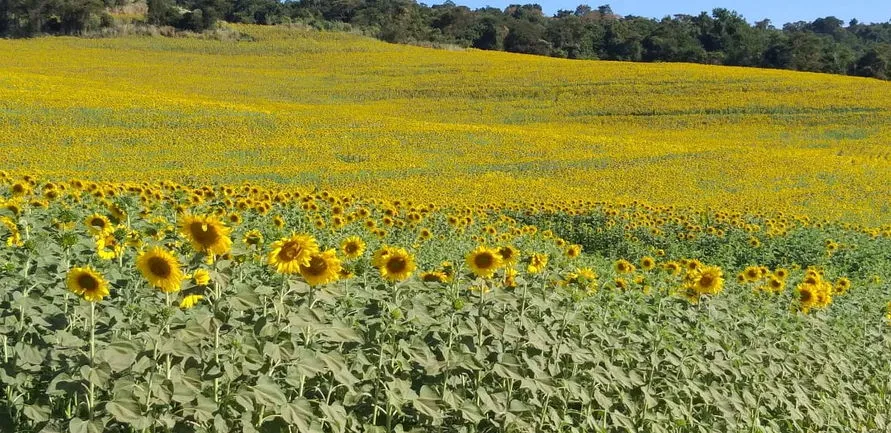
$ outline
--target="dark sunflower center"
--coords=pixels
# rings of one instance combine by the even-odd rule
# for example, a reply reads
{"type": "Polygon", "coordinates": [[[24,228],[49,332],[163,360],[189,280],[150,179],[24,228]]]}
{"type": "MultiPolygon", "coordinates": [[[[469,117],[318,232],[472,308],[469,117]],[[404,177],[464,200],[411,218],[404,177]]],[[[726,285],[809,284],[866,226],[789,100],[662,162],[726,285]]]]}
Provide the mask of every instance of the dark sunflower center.
{"type": "Polygon", "coordinates": [[[81,274],[77,279],[77,285],[86,291],[90,291],[94,290],[98,288],[98,281],[92,276],[88,274],[81,274]]]}
{"type": "Polygon", "coordinates": [[[197,221],[190,224],[189,229],[194,239],[200,244],[204,246],[208,246],[214,244],[219,237],[215,227],[212,225],[206,225],[197,221]]]}
{"type": "Polygon", "coordinates": [[[352,254],[358,251],[358,245],[355,243],[349,243],[345,246],[345,250],[348,254],[352,254]]]}
{"type": "Polygon", "coordinates": [[[90,221],[90,225],[94,227],[101,228],[105,227],[105,225],[104,220],[103,220],[99,218],[94,218],[90,221]]]}
{"type": "Polygon", "coordinates": [[[707,275],[703,275],[700,279],[700,284],[702,287],[709,288],[712,286],[715,280],[713,276],[706,274],[707,275]]]}
{"type": "Polygon", "coordinates": [[[813,298],[813,294],[810,291],[806,290],[800,292],[800,298],[801,302],[805,303],[809,302],[813,298]]]}
{"type": "Polygon", "coordinates": [[[474,262],[476,266],[482,269],[487,269],[493,266],[494,261],[494,257],[489,253],[478,254],[474,259],[474,262]]]}
{"type": "Polygon", "coordinates": [[[292,261],[296,259],[299,255],[302,249],[300,245],[294,242],[287,242],[281,249],[278,255],[279,259],[283,261],[292,261]]]}
{"type": "Polygon", "coordinates": [[[404,272],[407,267],[407,263],[405,259],[401,257],[392,257],[387,260],[386,264],[386,268],[389,273],[397,274],[404,272]]]}
{"type": "Polygon", "coordinates": [[[310,260],[309,266],[304,268],[303,269],[305,273],[315,276],[319,276],[324,274],[328,268],[327,262],[321,257],[317,256],[313,256],[310,260]]]}
{"type": "Polygon", "coordinates": [[[148,265],[149,269],[153,275],[162,278],[167,278],[171,275],[172,271],[171,267],[167,260],[160,257],[151,257],[148,261],[148,265]]]}

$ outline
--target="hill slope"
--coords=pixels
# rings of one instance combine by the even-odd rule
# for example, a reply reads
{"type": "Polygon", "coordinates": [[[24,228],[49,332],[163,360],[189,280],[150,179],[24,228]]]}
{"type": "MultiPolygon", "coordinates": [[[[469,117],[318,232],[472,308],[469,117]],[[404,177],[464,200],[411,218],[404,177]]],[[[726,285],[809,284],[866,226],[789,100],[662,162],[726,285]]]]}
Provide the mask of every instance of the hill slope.
{"type": "Polygon", "coordinates": [[[884,196],[890,188],[891,86],[882,81],[815,74],[682,64],[643,64],[567,60],[479,51],[455,52],[386,44],[358,36],[280,28],[239,26],[238,30],[255,38],[251,43],[137,37],[114,39],[45,38],[2,42],[0,52],[0,168],[20,172],[39,171],[50,177],[96,177],[111,179],[267,180],[279,183],[323,186],[337,191],[443,202],[592,199],[639,199],[658,203],[791,211],[862,222],[887,222],[891,217],[884,196]]]}

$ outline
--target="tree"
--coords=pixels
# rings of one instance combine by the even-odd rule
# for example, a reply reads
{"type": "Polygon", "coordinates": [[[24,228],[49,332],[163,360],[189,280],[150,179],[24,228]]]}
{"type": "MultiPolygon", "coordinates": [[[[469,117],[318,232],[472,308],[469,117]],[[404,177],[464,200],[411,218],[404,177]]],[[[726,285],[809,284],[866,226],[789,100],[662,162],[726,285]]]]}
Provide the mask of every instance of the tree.
{"type": "Polygon", "coordinates": [[[888,54],[891,52],[891,46],[885,46],[883,47],[875,47],[870,49],[859,58],[853,66],[853,74],[858,76],[879,78],[880,79],[889,79],[891,76],[891,55],[888,54]]]}

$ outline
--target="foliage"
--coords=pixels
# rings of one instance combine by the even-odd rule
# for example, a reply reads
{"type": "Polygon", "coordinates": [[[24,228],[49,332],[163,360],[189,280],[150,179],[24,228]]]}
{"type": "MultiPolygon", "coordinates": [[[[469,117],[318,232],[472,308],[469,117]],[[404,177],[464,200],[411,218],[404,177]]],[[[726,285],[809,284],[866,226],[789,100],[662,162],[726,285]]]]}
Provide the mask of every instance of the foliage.
{"type": "Polygon", "coordinates": [[[802,217],[700,213],[675,208],[578,202],[568,209],[526,207],[524,212],[483,206],[458,208],[408,204],[400,200],[365,200],[318,191],[251,185],[180,185],[173,183],[97,183],[79,180],[52,183],[30,176],[0,180],[3,215],[12,222],[0,234],[0,325],[4,356],[0,365],[0,427],[5,431],[213,432],[492,431],[672,431],[878,431],[889,428],[891,327],[883,320],[891,290],[879,281],[891,275],[891,227],[876,229],[839,224],[814,224],[802,217]],[[851,285],[825,308],[800,313],[799,294],[791,289],[768,293],[729,278],[721,291],[687,302],[682,277],[665,265],[679,261],[708,271],[693,258],[721,265],[727,277],[751,265],[787,267],[789,288],[813,274],[828,282],[848,275],[851,285]],[[353,260],[341,255],[346,271],[333,283],[312,287],[295,275],[276,273],[265,257],[273,242],[296,231],[316,238],[323,250],[355,235],[367,242],[368,250],[353,260]],[[176,223],[186,213],[219,215],[231,230],[232,250],[216,257],[197,252],[176,223]],[[384,245],[403,245],[425,271],[436,269],[444,279],[388,282],[372,264],[384,245]],[[173,254],[188,274],[177,291],[153,289],[137,267],[140,250],[173,254]],[[107,279],[111,293],[98,302],[87,302],[65,288],[68,269],[89,265],[107,279]],[[491,277],[477,278],[463,260],[475,253],[494,254],[480,245],[516,247],[517,255],[473,264],[500,267],[491,277]],[[120,255],[104,258],[93,241],[109,235],[119,241],[120,255]],[[525,263],[540,254],[551,258],[539,270],[526,270],[525,263]],[[642,264],[616,271],[614,257],[642,264]],[[577,256],[568,242],[582,242],[585,252],[577,256]]]}

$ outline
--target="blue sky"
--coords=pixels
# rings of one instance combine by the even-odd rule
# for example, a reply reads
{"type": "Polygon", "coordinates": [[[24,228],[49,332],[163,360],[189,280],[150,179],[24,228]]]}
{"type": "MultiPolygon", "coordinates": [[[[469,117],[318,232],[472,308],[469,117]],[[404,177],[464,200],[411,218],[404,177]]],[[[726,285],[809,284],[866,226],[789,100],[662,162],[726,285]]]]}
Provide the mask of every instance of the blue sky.
{"type": "MultiPolygon", "coordinates": [[[[862,22],[888,22],[891,18],[891,0],[849,0],[843,1],[833,0],[691,0],[672,2],[657,0],[537,0],[453,0],[454,3],[474,8],[489,6],[503,8],[509,4],[537,3],[542,6],[546,14],[553,15],[559,9],[574,10],[578,4],[587,4],[594,8],[603,4],[609,4],[615,13],[622,15],[633,15],[658,18],[679,13],[694,14],[720,7],[735,10],[741,14],[751,23],[766,18],[779,27],[785,22],[810,21],[820,17],[835,16],[847,22],[853,17],[862,22]]],[[[418,0],[423,3],[432,4],[443,3],[438,0],[418,0]]]]}

